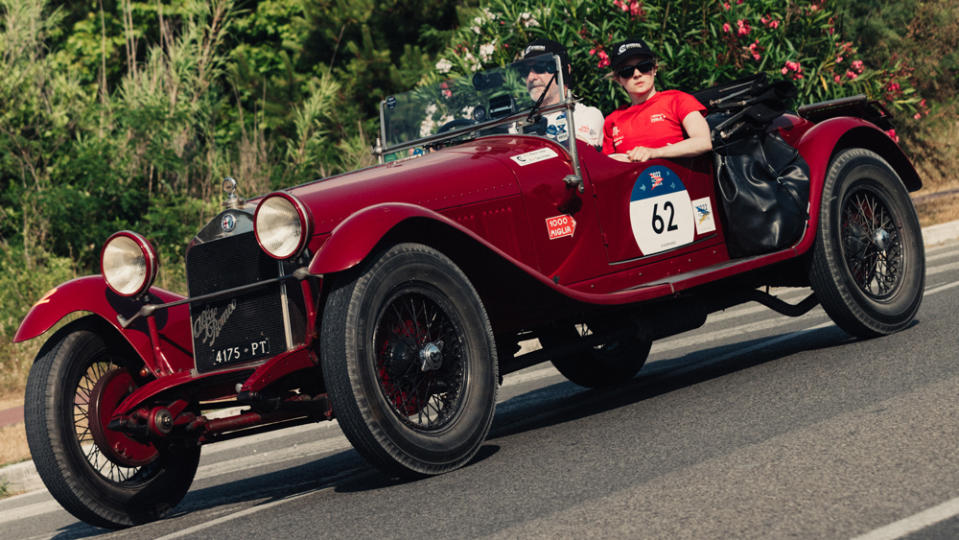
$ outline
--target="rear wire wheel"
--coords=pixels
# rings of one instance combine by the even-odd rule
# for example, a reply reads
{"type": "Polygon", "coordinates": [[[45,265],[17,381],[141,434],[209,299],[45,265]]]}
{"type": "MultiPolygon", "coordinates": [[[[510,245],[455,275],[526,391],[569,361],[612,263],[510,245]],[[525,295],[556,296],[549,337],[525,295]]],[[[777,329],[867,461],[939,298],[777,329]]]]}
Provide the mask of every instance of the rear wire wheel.
{"type": "Polygon", "coordinates": [[[88,317],[65,326],[44,345],[30,371],[25,394],[25,419],[28,444],[40,477],[53,497],[71,514],[92,525],[110,528],[122,528],[158,519],[170,511],[185,495],[192,481],[198,465],[200,450],[198,446],[181,447],[167,446],[160,447],[134,440],[123,434],[108,429],[105,424],[117,405],[137,387],[122,355],[110,346],[99,332],[104,331],[88,317]]]}
{"type": "Polygon", "coordinates": [[[628,327],[616,328],[609,328],[610,325],[590,325],[585,322],[572,325],[555,327],[542,332],[539,338],[544,348],[573,345],[579,340],[588,339],[596,332],[605,332],[610,338],[581,352],[566,355],[556,356],[552,359],[553,366],[570,381],[578,385],[589,388],[607,387],[626,383],[636,375],[645,363],[651,348],[652,342],[636,335],[634,330],[628,327]]]}
{"type": "Polygon", "coordinates": [[[878,155],[866,149],[856,148],[843,151],[832,161],[824,184],[819,228],[810,269],[810,282],[824,309],[838,326],[848,333],[864,339],[900,331],[911,323],[920,306],[924,289],[925,263],[923,242],[917,217],[905,187],[894,169],[878,155]]]}
{"type": "Polygon", "coordinates": [[[495,407],[497,383],[496,349],[491,327],[480,298],[463,272],[448,257],[425,245],[407,243],[395,245],[370,257],[356,269],[333,282],[323,314],[322,367],[333,410],[347,438],[362,456],[388,474],[409,477],[438,474],[461,467],[474,456],[489,431],[495,407]]]}

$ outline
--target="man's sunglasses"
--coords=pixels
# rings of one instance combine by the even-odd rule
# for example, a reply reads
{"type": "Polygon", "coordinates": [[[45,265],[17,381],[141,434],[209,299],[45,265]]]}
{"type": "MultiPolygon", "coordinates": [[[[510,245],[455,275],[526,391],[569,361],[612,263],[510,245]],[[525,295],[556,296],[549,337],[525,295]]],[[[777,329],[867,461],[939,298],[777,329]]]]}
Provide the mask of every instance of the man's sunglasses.
{"type": "Polygon", "coordinates": [[[523,77],[527,77],[530,71],[540,74],[551,74],[556,72],[555,62],[551,59],[547,60],[529,62],[523,65],[520,70],[523,77]]]}
{"type": "Polygon", "coordinates": [[[617,75],[621,78],[631,78],[637,68],[641,74],[649,74],[655,67],[655,63],[652,61],[645,61],[631,66],[626,66],[616,71],[617,75]]]}

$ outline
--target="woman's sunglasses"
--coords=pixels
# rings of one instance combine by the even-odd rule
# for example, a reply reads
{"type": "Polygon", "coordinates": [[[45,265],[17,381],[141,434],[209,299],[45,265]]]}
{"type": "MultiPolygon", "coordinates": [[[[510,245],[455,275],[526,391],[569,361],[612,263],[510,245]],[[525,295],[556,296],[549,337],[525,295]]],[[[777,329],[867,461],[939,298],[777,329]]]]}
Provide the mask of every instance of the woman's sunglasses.
{"type": "Polygon", "coordinates": [[[617,75],[621,78],[631,78],[636,70],[639,70],[641,74],[649,74],[655,67],[655,63],[652,61],[645,61],[631,66],[626,66],[616,71],[617,75]]]}

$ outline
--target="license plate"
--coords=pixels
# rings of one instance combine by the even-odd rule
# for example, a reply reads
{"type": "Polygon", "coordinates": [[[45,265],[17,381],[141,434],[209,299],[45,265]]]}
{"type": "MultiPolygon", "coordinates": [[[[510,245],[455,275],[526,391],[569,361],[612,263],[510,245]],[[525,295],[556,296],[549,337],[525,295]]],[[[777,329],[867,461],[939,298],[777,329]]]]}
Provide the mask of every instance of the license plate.
{"type": "Polygon", "coordinates": [[[238,345],[229,346],[222,348],[211,349],[209,353],[211,361],[212,367],[218,367],[233,364],[243,363],[270,354],[270,343],[268,338],[261,338],[238,345]]]}

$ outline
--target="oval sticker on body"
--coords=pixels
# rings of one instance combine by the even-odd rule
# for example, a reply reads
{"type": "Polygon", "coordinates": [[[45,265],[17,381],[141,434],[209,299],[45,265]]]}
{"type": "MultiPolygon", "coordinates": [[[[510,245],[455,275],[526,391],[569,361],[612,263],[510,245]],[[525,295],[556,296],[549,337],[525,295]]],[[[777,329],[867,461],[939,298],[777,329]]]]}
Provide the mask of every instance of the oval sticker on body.
{"type": "Polygon", "coordinates": [[[695,226],[690,197],[684,185],[675,172],[663,166],[653,166],[642,171],[634,184],[630,199],[629,208],[630,223],[635,240],[644,256],[664,251],[694,242],[695,226]]]}

